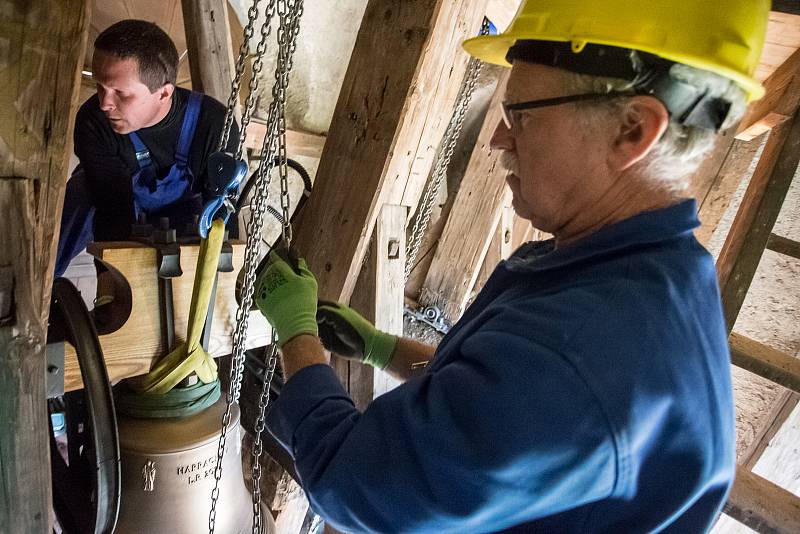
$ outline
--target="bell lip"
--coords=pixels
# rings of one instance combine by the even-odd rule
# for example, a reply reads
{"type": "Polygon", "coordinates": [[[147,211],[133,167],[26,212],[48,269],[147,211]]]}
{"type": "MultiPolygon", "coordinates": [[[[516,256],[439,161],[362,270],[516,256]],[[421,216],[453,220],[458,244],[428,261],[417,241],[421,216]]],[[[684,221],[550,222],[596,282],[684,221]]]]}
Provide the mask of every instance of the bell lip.
{"type": "Polygon", "coordinates": [[[531,32],[518,32],[514,35],[506,34],[478,36],[465,40],[462,44],[463,49],[472,56],[485,62],[505,67],[512,67],[505,58],[509,49],[518,40],[541,40],[559,42],[570,42],[582,45],[588,43],[632,49],[653,54],[668,60],[684,64],[718,74],[731,80],[735,83],[745,92],[748,103],[762,98],[765,93],[765,89],[761,82],[754,78],[734,69],[693,56],[678,54],[666,54],[662,51],[621,41],[599,39],[594,37],[573,36],[571,40],[563,39],[558,39],[531,32]]]}

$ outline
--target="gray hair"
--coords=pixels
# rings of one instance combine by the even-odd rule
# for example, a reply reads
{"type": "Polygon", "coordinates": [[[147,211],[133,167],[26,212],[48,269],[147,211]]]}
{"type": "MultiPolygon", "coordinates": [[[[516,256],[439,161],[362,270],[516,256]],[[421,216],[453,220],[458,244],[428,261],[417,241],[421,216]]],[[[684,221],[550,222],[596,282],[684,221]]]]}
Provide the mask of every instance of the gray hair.
{"type": "MultiPolygon", "coordinates": [[[[645,178],[653,180],[653,185],[676,194],[682,193],[688,188],[691,176],[713,148],[718,134],[712,130],[679,124],[673,117],[662,137],[644,159],[637,164],[637,171],[645,178]]],[[[711,72],[680,64],[674,64],[669,72],[674,79],[707,90],[710,96],[721,98],[731,102],[731,108],[721,130],[729,127],[741,118],[746,108],[746,97],[744,91],[731,80],[711,72]]],[[[632,89],[631,83],[626,80],[571,73],[567,73],[567,87],[569,94],[592,93],[605,93],[615,91],[624,91],[632,89]]],[[[624,109],[625,99],[620,98],[606,101],[580,103],[588,112],[587,121],[594,124],[601,117],[617,116],[624,109]]]]}

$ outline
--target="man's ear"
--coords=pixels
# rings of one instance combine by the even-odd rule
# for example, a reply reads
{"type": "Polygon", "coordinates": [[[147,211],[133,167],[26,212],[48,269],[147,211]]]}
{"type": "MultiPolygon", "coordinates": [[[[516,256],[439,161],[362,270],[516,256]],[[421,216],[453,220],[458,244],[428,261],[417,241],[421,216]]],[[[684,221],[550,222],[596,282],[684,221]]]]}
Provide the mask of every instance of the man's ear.
{"type": "Polygon", "coordinates": [[[168,101],[171,97],[174,91],[175,87],[172,83],[168,83],[155,91],[158,93],[158,99],[161,101],[168,101]]]}
{"type": "Polygon", "coordinates": [[[644,158],[659,140],[669,124],[669,115],[664,105],[657,98],[650,96],[634,96],[626,103],[623,110],[608,158],[608,163],[611,168],[620,172],[625,170],[644,158]]]}

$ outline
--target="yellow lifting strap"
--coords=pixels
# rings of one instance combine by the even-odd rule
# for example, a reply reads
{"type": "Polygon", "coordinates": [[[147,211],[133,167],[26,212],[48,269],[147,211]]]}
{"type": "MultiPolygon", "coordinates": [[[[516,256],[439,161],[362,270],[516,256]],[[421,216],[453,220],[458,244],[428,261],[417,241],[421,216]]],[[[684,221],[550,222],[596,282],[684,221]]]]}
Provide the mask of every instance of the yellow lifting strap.
{"type": "Polygon", "coordinates": [[[213,222],[207,238],[201,242],[195,274],[189,316],[186,341],[160,360],[147,375],[131,381],[134,389],[143,393],[166,394],[194,371],[200,381],[207,384],[217,380],[217,364],[201,345],[200,341],[209,306],[224,236],[224,222],[217,218],[213,222]]]}

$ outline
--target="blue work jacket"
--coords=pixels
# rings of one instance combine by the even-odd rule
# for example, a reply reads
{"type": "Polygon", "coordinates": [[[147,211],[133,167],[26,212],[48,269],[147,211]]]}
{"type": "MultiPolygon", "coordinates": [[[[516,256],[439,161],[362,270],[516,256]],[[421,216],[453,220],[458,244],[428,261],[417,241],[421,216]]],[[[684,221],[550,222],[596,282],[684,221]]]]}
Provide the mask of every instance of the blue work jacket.
{"type": "Polygon", "coordinates": [[[712,526],[726,498],[735,470],[734,416],[728,347],[713,259],[695,239],[691,230],[698,225],[694,201],[685,201],[665,209],[643,213],[603,229],[571,245],[555,250],[549,242],[526,244],[498,266],[477,298],[441,343],[425,375],[409,381],[373,401],[363,413],[357,410],[329,366],[315,365],[300,370],[285,385],[268,418],[270,431],[293,456],[301,482],[315,511],[334,526],[347,532],[390,532],[473,533],[509,530],[521,532],[703,532],[712,526]]]}

